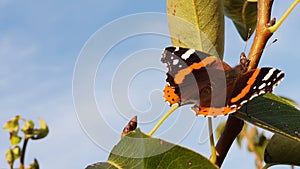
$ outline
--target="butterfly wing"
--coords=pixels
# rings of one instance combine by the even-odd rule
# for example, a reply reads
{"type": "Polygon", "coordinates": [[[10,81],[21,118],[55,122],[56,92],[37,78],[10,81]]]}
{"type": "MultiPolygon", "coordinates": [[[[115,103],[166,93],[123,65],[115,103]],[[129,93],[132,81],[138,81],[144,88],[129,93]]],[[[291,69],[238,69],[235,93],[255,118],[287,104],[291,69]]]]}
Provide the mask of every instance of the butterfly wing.
{"type": "Polygon", "coordinates": [[[192,108],[196,113],[197,115],[208,116],[214,116],[225,115],[236,112],[240,107],[252,99],[260,95],[267,93],[271,93],[276,86],[283,80],[284,76],[284,72],[280,70],[273,68],[259,68],[254,70],[249,71],[241,75],[235,82],[231,88],[231,90],[227,91],[230,95],[230,99],[228,101],[227,106],[223,107],[213,106],[204,106],[196,105],[192,108]]]}
{"type": "Polygon", "coordinates": [[[284,76],[284,72],[275,68],[259,68],[254,70],[245,73],[236,81],[235,86],[228,104],[231,107],[237,107],[239,108],[244,104],[250,100],[260,95],[267,93],[271,93],[276,86],[283,80],[284,76]]]}
{"type": "MultiPolygon", "coordinates": [[[[220,60],[216,56],[212,56],[206,53],[192,49],[177,47],[167,47],[163,52],[161,61],[166,64],[168,69],[167,76],[167,84],[164,91],[164,96],[167,102],[171,105],[177,103],[181,105],[192,103],[196,103],[199,101],[202,90],[208,88],[206,87],[211,87],[211,80],[210,76],[214,77],[216,71],[223,73],[224,78],[224,69],[231,69],[230,66],[220,60]]],[[[205,98],[209,100],[206,96],[205,98]]]]}
{"type": "Polygon", "coordinates": [[[170,105],[177,104],[181,105],[188,104],[195,104],[192,108],[196,113],[197,115],[212,116],[226,115],[235,112],[244,104],[255,97],[262,94],[272,92],[274,88],[284,77],[284,72],[274,68],[261,68],[242,73],[241,71],[237,71],[224,62],[220,61],[217,57],[192,49],[177,47],[166,47],[163,53],[161,61],[166,64],[168,70],[166,79],[167,83],[164,90],[164,97],[170,105]]]}

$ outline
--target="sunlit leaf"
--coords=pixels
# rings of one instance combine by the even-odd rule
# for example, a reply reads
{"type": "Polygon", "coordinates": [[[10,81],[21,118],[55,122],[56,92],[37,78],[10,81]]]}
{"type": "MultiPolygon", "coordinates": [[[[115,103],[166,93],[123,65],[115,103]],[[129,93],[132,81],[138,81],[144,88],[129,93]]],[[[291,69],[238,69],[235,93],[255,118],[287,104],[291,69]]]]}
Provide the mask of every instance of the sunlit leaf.
{"type": "Polygon", "coordinates": [[[12,149],[8,149],[6,152],[6,161],[7,161],[9,165],[13,165],[15,159],[14,158],[13,152],[12,149]]]}
{"type": "Polygon", "coordinates": [[[220,123],[217,127],[215,131],[215,134],[216,138],[219,138],[221,135],[225,127],[226,123],[226,121],[224,121],[220,123]]]}
{"type": "Polygon", "coordinates": [[[255,139],[258,135],[258,131],[256,127],[251,127],[251,128],[247,130],[247,134],[249,138],[253,141],[255,140],[255,139]]]}
{"type": "Polygon", "coordinates": [[[14,159],[17,159],[21,157],[21,148],[19,146],[15,146],[12,150],[14,157],[14,159]]]}
{"type": "Polygon", "coordinates": [[[10,149],[9,148],[6,152],[6,160],[8,163],[8,164],[12,166],[15,160],[19,158],[20,158],[21,154],[21,150],[19,146],[15,146],[14,148],[10,149]]]}
{"type": "Polygon", "coordinates": [[[243,127],[241,132],[236,138],[237,143],[240,148],[242,147],[242,143],[244,136],[242,133],[246,133],[248,126],[248,125],[246,122],[243,127]]]}
{"type": "Polygon", "coordinates": [[[39,164],[37,160],[38,159],[34,159],[34,162],[32,164],[31,163],[29,167],[26,167],[26,169],[39,169],[39,164]]]}
{"type": "Polygon", "coordinates": [[[23,133],[24,131],[25,137],[25,138],[29,138],[33,137],[34,133],[34,122],[31,120],[26,120],[25,124],[22,128],[23,133]]]}
{"type": "Polygon", "coordinates": [[[17,117],[12,118],[4,124],[3,129],[8,130],[6,131],[17,133],[19,129],[19,121],[21,117],[19,116],[15,116],[17,117]]]}
{"type": "Polygon", "coordinates": [[[93,169],[116,168],[133,168],[156,169],[168,169],[181,168],[214,169],[218,168],[213,164],[206,158],[199,154],[193,151],[179,146],[165,141],[160,139],[150,137],[144,134],[138,129],[136,131],[132,132],[125,136],[113,149],[110,154],[107,162],[98,163],[88,166],[87,169],[93,169]]]}
{"type": "Polygon", "coordinates": [[[192,48],[217,56],[219,56],[222,60],[224,49],[224,16],[223,5],[222,1],[198,0],[167,0],[167,9],[169,29],[170,34],[172,42],[172,45],[177,46],[192,48]]]}
{"type": "Polygon", "coordinates": [[[17,135],[11,135],[10,140],[11,145],[13,146],[19,144],[22,139],[23,138],[17,135]]]}
{"type": "Polygon", "coordinates": [[[49,132],[49,129],[46,123],[43,119],[40,119],[39,124],[40,124],[40,128],[39,129],[35,129],[35,137],[31,138],[34,139],[41,139],[47,136],[49,132]]]}
{"type": "Polygon", "coordinates": [[[296,107],[300,105],[296,102],[297,101],[290,99],[292,98],[283,97],[285,96],[279,96],[284,99],[290,104],[296,107]]]}

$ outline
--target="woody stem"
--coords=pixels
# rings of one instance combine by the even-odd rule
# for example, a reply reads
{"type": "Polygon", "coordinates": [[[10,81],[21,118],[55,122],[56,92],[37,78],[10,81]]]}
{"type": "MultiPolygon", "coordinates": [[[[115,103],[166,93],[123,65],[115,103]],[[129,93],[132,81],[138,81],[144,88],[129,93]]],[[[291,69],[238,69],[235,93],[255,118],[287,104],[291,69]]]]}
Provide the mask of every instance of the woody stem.
{"type": "MultiPolygon", "coordinates": [[[[258,0],[257,4],[258,10],[257,20],[256,31],[254,39],[252,46],[248,55],[250,61],[248,69],[249,70],[257,68],[260,59],[264,49],[268,40],[272,36],[272,32],[267,29],[275,24],[275,19],[270,20],[272,4],[273,4],[273,0],[258,0]]],[[[244,124],[244,121],[237,118],[232,115],[231,114],[228,118],[226,125],[223,132],[220,137],[216,146],[217,156],[216,165],[221,166],[233,142],[242,129],[244,124]]]]}
{"type": "Polygon", "coordinates": [[[272,4],[273,4],[273,0],[258,0],[258,9],[256,31],[252,45],[250,51],[248,55],[248,58],[250,61],[248,69],[249,70],[257,68],[259,62],[267,42],[272,35],[272,33],[268,28],[274,25],[275,23],[275,17],[271,20],[270,20],[272,4]]]}

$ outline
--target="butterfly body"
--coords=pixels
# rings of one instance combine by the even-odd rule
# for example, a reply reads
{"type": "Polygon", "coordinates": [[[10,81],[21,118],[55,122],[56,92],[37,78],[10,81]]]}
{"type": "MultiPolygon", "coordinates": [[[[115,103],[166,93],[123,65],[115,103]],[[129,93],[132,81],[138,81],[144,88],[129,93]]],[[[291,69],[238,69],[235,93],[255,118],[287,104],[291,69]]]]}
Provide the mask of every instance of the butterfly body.
{"type": "Polygon", "coordinates": [[[232,68],[226,63],[222,61],[217,57],[192,49],[177,47],[166,47],[163,53],[161,61],[166,64],[168,70],[166,79],[167,83],[164,90],[164,97],[170,105],[177,104],[181,105],[194,104],[192,108],[196,113],[197,115],[212,116],[225,115],[236,111],[244,104],[248,101],[257,96],[265,93],[272,92],[273,88],[284,78],[284,72],[274,68],[260,68],[246,72],[247,63],[244,56],[241,56],[241,64],[233,68],[232,68]]]}

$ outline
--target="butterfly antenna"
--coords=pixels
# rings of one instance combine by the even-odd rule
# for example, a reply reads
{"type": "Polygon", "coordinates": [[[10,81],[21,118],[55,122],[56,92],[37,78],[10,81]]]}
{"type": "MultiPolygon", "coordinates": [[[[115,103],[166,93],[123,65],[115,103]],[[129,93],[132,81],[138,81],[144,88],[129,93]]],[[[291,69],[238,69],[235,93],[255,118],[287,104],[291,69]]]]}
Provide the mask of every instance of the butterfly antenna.
{"type": "Polygon", "coordinates": [[[245,52],[247,47],[248,41],[249,40],[251,35],[251,31],[252,29],[250,27],[247,34],[246,43],[243,51],[245,52]]]}
{"type": "MultiPolygon", "coordinates": [[[[278,38],[275,38],[271,43],[267,44],[265,48],[260,51],[256,53],[251,56],[252,57],[256,55],[261,53],[268,48],[278,41],[278,38]]],[[[248,58],[250,58],[249,56],[248,58]]]]}

